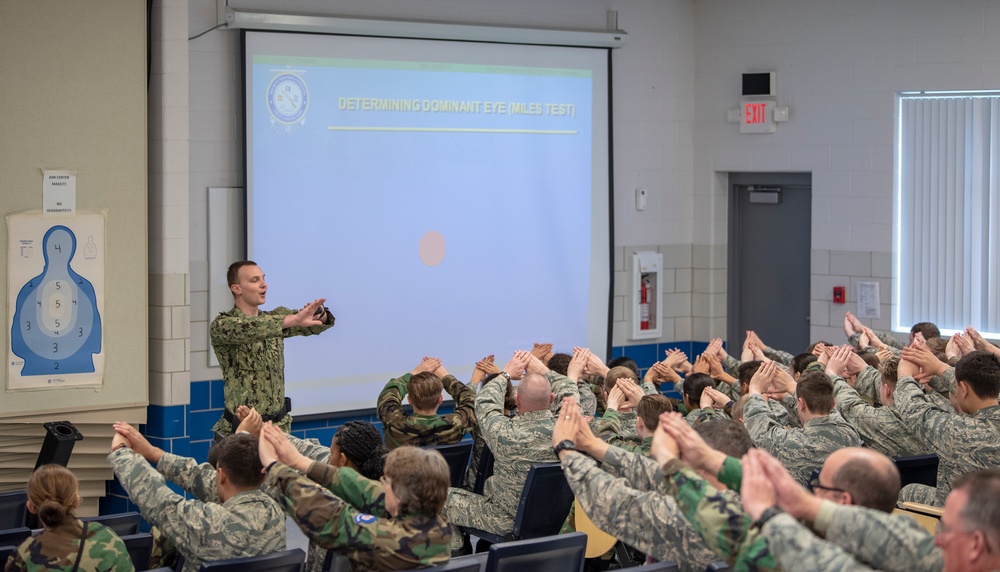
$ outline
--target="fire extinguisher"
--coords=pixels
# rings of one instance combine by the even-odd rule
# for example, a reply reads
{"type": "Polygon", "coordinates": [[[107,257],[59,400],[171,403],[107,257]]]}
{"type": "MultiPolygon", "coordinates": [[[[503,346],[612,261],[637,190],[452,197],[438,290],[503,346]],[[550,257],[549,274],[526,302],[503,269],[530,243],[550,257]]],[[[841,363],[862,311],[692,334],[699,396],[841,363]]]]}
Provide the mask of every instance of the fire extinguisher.
{"type": "Polygon", "coordinates": [[[640,290],[640,303],[639,307],[640,321],[640,330],[648,330],[650,326],[649,315],[649,305],[650,283],[648,278],[643,277],[641,281],[640,290]]]}

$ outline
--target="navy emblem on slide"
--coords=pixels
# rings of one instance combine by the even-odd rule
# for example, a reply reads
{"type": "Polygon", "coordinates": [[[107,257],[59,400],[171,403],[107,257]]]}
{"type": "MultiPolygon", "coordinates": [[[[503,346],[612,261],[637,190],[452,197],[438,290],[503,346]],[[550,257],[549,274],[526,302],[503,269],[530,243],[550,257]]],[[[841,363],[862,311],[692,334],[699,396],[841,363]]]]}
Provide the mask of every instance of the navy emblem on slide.
{"type": "Polygon", "coordinates": [[[28,281],[18,293],[11,335],[12,352],[24,360],[21,376],[83,373],[94,373],[93,355],[101,352],[102,328],[95,291],[90,281],[76,273],[71,266],[77,244],[76,235],[66,226],[58,225],[50,228],[43,237],[44,267],[42,273],[28,281]]]}
{"type": "Polygon", "coordinates": [[[309,103],[309,98],[307,86],[301,77],[294,73],[281,73],[273,78],[267,87],[267,103],[272,123],[289,127],[305,123],[305,116],[309,103]]]}

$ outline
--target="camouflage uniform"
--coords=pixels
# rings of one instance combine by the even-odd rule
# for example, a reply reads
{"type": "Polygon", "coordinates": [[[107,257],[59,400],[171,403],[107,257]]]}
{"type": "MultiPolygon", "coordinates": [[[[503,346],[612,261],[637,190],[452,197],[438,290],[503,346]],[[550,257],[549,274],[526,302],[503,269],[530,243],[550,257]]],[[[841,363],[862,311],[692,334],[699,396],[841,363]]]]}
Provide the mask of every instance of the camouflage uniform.
{"type": "MultiPolygon", "coordinates": [[[[333,326],[334,318],[329,314],[330,323],[322,326],[282,328],[281,324],[285,316],[292,315],[297,312],[282,306],[270,311],[260,311],[257,316],[247,316],[236,306],[228,312],[221,313],[211,322],[210,333],[212,346],[220,364],[225,382],[224,387],[224,401],[226,409],[234,413],[239,405],[246,405],[255,409],[263,415],[273,415],[283,409],[285,401],[284,366],[284,338],[293,336],[318,334],[333,326]]],[[[221,436],[229,435],[233,430],[230,422],[223,418],[212,429],[221,436]]],[[[287,414],[277,425],[288,433],[291,423],[291,417],[287,414]]]]}
{"type": "Polygon", "coordinates": [[[286,512],[312,541],[323,547],[346,555],[350,559],[353,572],[369,570],[402,570],[444,564],[449,558],[450,528],[441,515],[403,514],[391,517],[386,510],[384,488],[380,482],[364,478],[351,468],[338,468],[316,462],[309,467],[308,478],[279,462],[271,468],[265,481],[267,485],[276,487],[282,492],[282,504],[286,512]]]}
{"type": "MultiPolygon", "coordinates": [[[[638,441],[639,439],[636,423],[637,414],[634,410],[630,412],[616,412],[617,421],[618,423],[617,434],[621,439],[638,441]]],[[[602,433],[602,420],[607,414],[609,410],[606,409],[601,417],[596,417],[590,421],[591,430],[596,434],[602,433]]]]}
{"type": "Polygon", "coordinates": [[[845,447],[856,447],[861,445],[861,440],[857,432],[845,422],[839,413],[833,412],[828,416],[814,418],[806,422],[803,429],[791,428],[784,428],[776,421],[764,399],[757,393],[749,398],[744,411],[744,419],[745,425],[755,445],[767,451],[777,458],[802,485],[807,485],[814,469],[820,467],[832,452],[845,447]]]}
{"type": "Polygon", "coordinates": [[[894,406],[875,407],[867,403],[840,376],[834,376],[834,387],[835,407],[841,414],[859,433],[867,446],[890,457],[907,457],[926,453],[929,449],[921,440],[916,437],[903,421],[894,406]]]}
{"type": "MultiPolygon", "coordinates": [[[[890,350],[897,354],[906,344],[902,342],[889,333],[880,331],[875,331],[873,330],[880,341],[888,346],[890,350]]],[[[848,336],[848,343],[858,349],[866,349],[859,347],[860,333],[855,333],[848,336]]]]}
{"type": "Polygon", "coordinates": [[[638,463],[643,457],[612,446],[604,458],[604,471],[591,459],[582,454],[567,454],[562,462],[566,478],[581,507],[597,526],[629,545],[658,560],[672,560],[678,562],[682,570],[701,572],[719,557],[705,545],[700,535],[686,522],[673,498],[663,493],[664,479],[655,462],[647,459],[651,465],[638,463]]]}
{"type": "Polygon", "coordinates": [[[122,447],[108,454],[108,460],[121,484],[147,521],[159,528],[185,558],[184,572],[197,572],[202,561],[207,561],[255,556],[285,549],[285,519],[276,503],[261,490],[243,491],[219,505],[214,480],[214,470],[207,463],[196,467],[194,461],[166,453],[158,464],[164,475],[168,475],[202,500],[186,500],[168,488],[163,478],[144,458],[127,447],[122,447]]]}
{"type": "MultiPolygon", "coordinates": [[[[450,487],[444,513],[449,522],[455,525],[470,527],[501,535],[511,532],[521,493],[531,464],[557,462],[550,439],[555,421],[550,409],[521,413],[508,419],[503,413],[506,378],[501,375],[484,384],[476,400],[476,414],[483,437],[496,459],[494,474],[486,480],[483,496],[461,489],[450,487]]],[[[550,381],[557,402],[568,396],[578,399],[576,383],[551,370],[545,377],[550,381]]]]}
{"type": "Polygon", "coordinates": [[[893,398],[902,419],[914,432],[939,458],[939,467],[936,491],[924,485],[906,485],[900,495],[900,501],[913,501],[944,507],[944,501],[952,487],[952,479],[972,471],[997,467],[1000,463],[1000,406],[986,407],[971,415],[960,415],[929,398],[912,377],[903,377],[898,383],[893,398]]]}
{"type": "Polygon", "coordinates": [[[621,414],[614,410],[608,409],[601,418],[597,419],[597,427],[596,434],[611,445],[621,448],[633,453],[644,455],[648,455],[651,447],[652,437],[648,437],[641,439],[629,439],[622,436],[622,429],[621,414]]]}
{"type": "Polygon", "coordinates": [[[730,416],[726,414],[724,410],[708,407],[710,408],[698,408],[691,411],[685,416],[685,419],[689,425],[695,426],[706,421],[721,419],[730,419],[730,416]]]}
{"type": "MultiPolygon", "coordinates": [[[[680,459],[672,459],[661,468],[667,484],[666,492],[675,498],[680,511],[702,537],[707,546],[716,554],[730,564],[735,571],[762,570],[773,570],[777,568],[774,557],[749,516],[745,512],[738,494],[735,490],[718,490],[680,459]]],[[[733,458],[736,463],[741,474],[741,465],[733,458]]]]}
{"type": "Polygon", "coordinates": [[[331,454],[330,448],[319,443],[318,439],[300,439],[288,433],[287,438],[301,454],[315,461],[329,465],[331,454]]]}
{"type": "Polygon", "coordinates": [[[83,533],[83,522],[75,518],[69,517],[57,527],[46,528],[36,536],[26,539],[9,557],[4,571],[11,572],[19,572],[33,570],[43,570],[93,572],[110,570],[132,572],[135,568],[125,545],[114,531],[98,523],[89,523],[83,549],[78,568],[73,568],[80,553],[80,540],[83,533]]]}
{"type": "Polygon", "coordinates": [[[854,388],[856,392],[862,400],[871,405],[875,403],[880,403],[879,390],[881,383],[881,375],[877,369],[866,365],[866,367],[859,373],[855,382],[854,388]]]}
{"type": "MultiPolygon", "coordinates": [[[[810,569],[823,570],[866,569],[858,568],[835,567],[836,562],[844,557],[833,549],[838,547],[860,562],[875,569],[893,572],[940,572],[944,567],[943,555],[940,549],[934,546],[934,536],[913,519],[904,515],[894,515],[858,506],[838,505],[828,501],[824,501],[813,527],[820,534],[824,535],[828,545],[807,547],[808,555],[803,553],[792,569],[797,569],[803,561],[810,562],[810,569]]],[[[789,539],[786,531],[772,531],[770,523],[780,517],[776,517],[764,525],[764,532],[776,554],[783,555],[784,551],[794,548],[794,543],[802,541],[789,539]]],[[[775,528],[785,528],[791,518],[786,515],[775,524],[775,528]]]]}
{"type": "Polygon", "coordinates": [[[386,445],[390,450],[403,445],[422,446],[457,443],[463,439],[466,432],[476,423],[474,404],[476,396],[475,392],[452,375],[447,375],[441,380],[444,388],[455,400],[455,410],[454,414],[438,415],[406,414],[402,407],[402,401],[407,392],[407,384],[412,375],[408,373],[389,381],[378,397],[377,406],[378,419],[382,422],[386,445]]]}

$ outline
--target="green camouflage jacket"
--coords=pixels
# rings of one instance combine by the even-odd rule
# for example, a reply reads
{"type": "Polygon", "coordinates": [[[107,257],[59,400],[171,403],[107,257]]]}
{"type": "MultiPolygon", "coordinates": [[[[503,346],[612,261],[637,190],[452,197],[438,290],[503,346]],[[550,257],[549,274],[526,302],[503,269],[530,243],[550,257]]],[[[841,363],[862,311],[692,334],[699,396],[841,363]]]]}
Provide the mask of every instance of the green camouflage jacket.
{"type": "Polygon", "coordinates": [[[408,514],[391,517],[385,509],[385,493],[381,482],[364,478],[352,469],[335,467],[314,461],[306,476],[279,463],[271,468],[265,482],[281,491],[284,510],[318,546],[348,555],[354,572],[369,570],[402,570],[442,564],[450,558],[451,528],[441,515],[408,514]]]}
{"type": "Polygon", "coordinates": [[[378,397],[377,406],[378,419],[382,422],[386,445],[390,450],[403,445],[421,446],[458,443],[476,423],[474,405],[476,396],[475,392],[452,375],[447,375],[441,380],[445,390],[455,400],[455,412],[451,414],[439,415],[406,414],[402,406],[402,402],[407,393],[407,384],[412,375],[408,373],[388,382],[378,397]]]}
{"type": "Polygon", "coordinates": [[[80,540],[83,533],[83,522],[74,518],[67,518],[60,526],[45,529],[36,536],[26,539],[8,559],[5,572],[16,572],[42,570],[70,572],[77,570],[81,572],[117,571],[132,572],[135,568],[125,545],[116,533],[98,523],[89,523],[81,559],[78,568],[74,568],[80,550],[80,540]]]}

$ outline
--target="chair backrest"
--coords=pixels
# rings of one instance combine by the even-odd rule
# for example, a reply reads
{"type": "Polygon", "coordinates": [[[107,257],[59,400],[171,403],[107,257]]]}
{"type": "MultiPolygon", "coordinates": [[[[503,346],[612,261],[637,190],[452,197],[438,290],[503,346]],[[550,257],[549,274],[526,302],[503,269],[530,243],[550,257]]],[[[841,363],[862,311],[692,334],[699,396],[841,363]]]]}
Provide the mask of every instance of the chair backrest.
{"type": "Polygon", "coordinates": [[[659,562],[629,567],[620,569],[623,572],[680,572],[680,567],[675,561],[665,561],[663,562],[659,562]]]}
{"type": "Polygon", "coordinates": [[[730,565],[725,562],[718,562],[707,565],[706,572],[727,572],[731,571],[730,565]]]}
{"type": "Polygon", "coordinates": [[[473,491],[476,494],[483,495],[486,480],[493,475],[494,470],[495,458],[490,448],[484,444],[480,456],[479,462],[477,466],[476,481],[474,484],[473,491]]]}
{"type": "Polygon", "coordinates": [[[938,525],[939,519],[929,515],[898,508],[894,508],[892,512],[893,515],[905,515],[913,519],[925,529],[929,534],[935,534],[938,525]]]}
{"type": "Polygon", "coordinates": [[[140,514],[136,512],[121,513],[91,517],[84,517],[80,519],[85,522],[96,522],[112,530],[119,536],[134,535],[139,532],[140,514]]]}
{"type": "Polygon", "coordinates": [[[513,530],[513,538],[522,539],[534,538],[553,535],[558,533],[568,514],[574,499],[574,495],[565,478],[561,465],[557,463],[536,464],[531,466],[521,495],[513,530]]]}
{"type": "Polygon", "coordinates": [[[147,570],[149,567],[153,541],[152,535],[148,533],[140,533],[136,534],[120,536],[128,551],[136,570],[147,570]]]}
{"type": "Polygon", "coordinates": [[[351,566],[349,558],[345,555],[336,552],[332,550],[327,550],[323,565],[322,566],[322,572],[351,572],[351,566]]]}
{"type": "Polygon", "coordinates": [[[428,446],[422,447],[425,449],[436,450],[441,453],[449,466],[450,472],[451,486],[460,488],[462,486],[468,467],[473,445],[471,441],[452,444],[428,446]]]}
{"type": "Polygon", "coordinates": [[[200,571],[231,572],[301,572],[305,561],[305,552],[299,548],[258,556],[201,563],[200,571]]]}
{"type": "Polygon", "coordinates": [[[445,564],[427,568],[413,569],[422,572],[480,572],[482,564],[479,560],[466,557],[452,558],[445,564]]]}
{"type": "Polygon", "coordinates": [[[23,526],[22,527],[12,528],[13,529],[0,530],[0,546],[18,546],[26,539],[32,535],[32,530],[23,526]]]}
{"type": "Polygon", "coordinates": [[[491,545],[485,572],[582,572],[584,566],[587,537],[582,533],[572,533],[546,537],[513,541],[491,545]]]}
{"type": "Polygon", "coordinates": [[[920,455],[909,457],[895,457],[893,460],[900,472],[901,480],[901,486],[905,486],[909,484],[923,484],[932,487],[936,487],[937,481],[937,475],[939,460],[936,454],[930,454],[920,455]]]}
{"type": "Polygon", "coordinates": [[[26,490],[0,492],[0,530],[19,528],[25,526],[26,508],[26,504],[28,497],[26,490]]]}
{"type": "Polygon", "coordinates": [[[6,563],[11,554],[15,552],[18,546],[8,546],[0,546],[0,564],[6,565],[6,563]]]}

